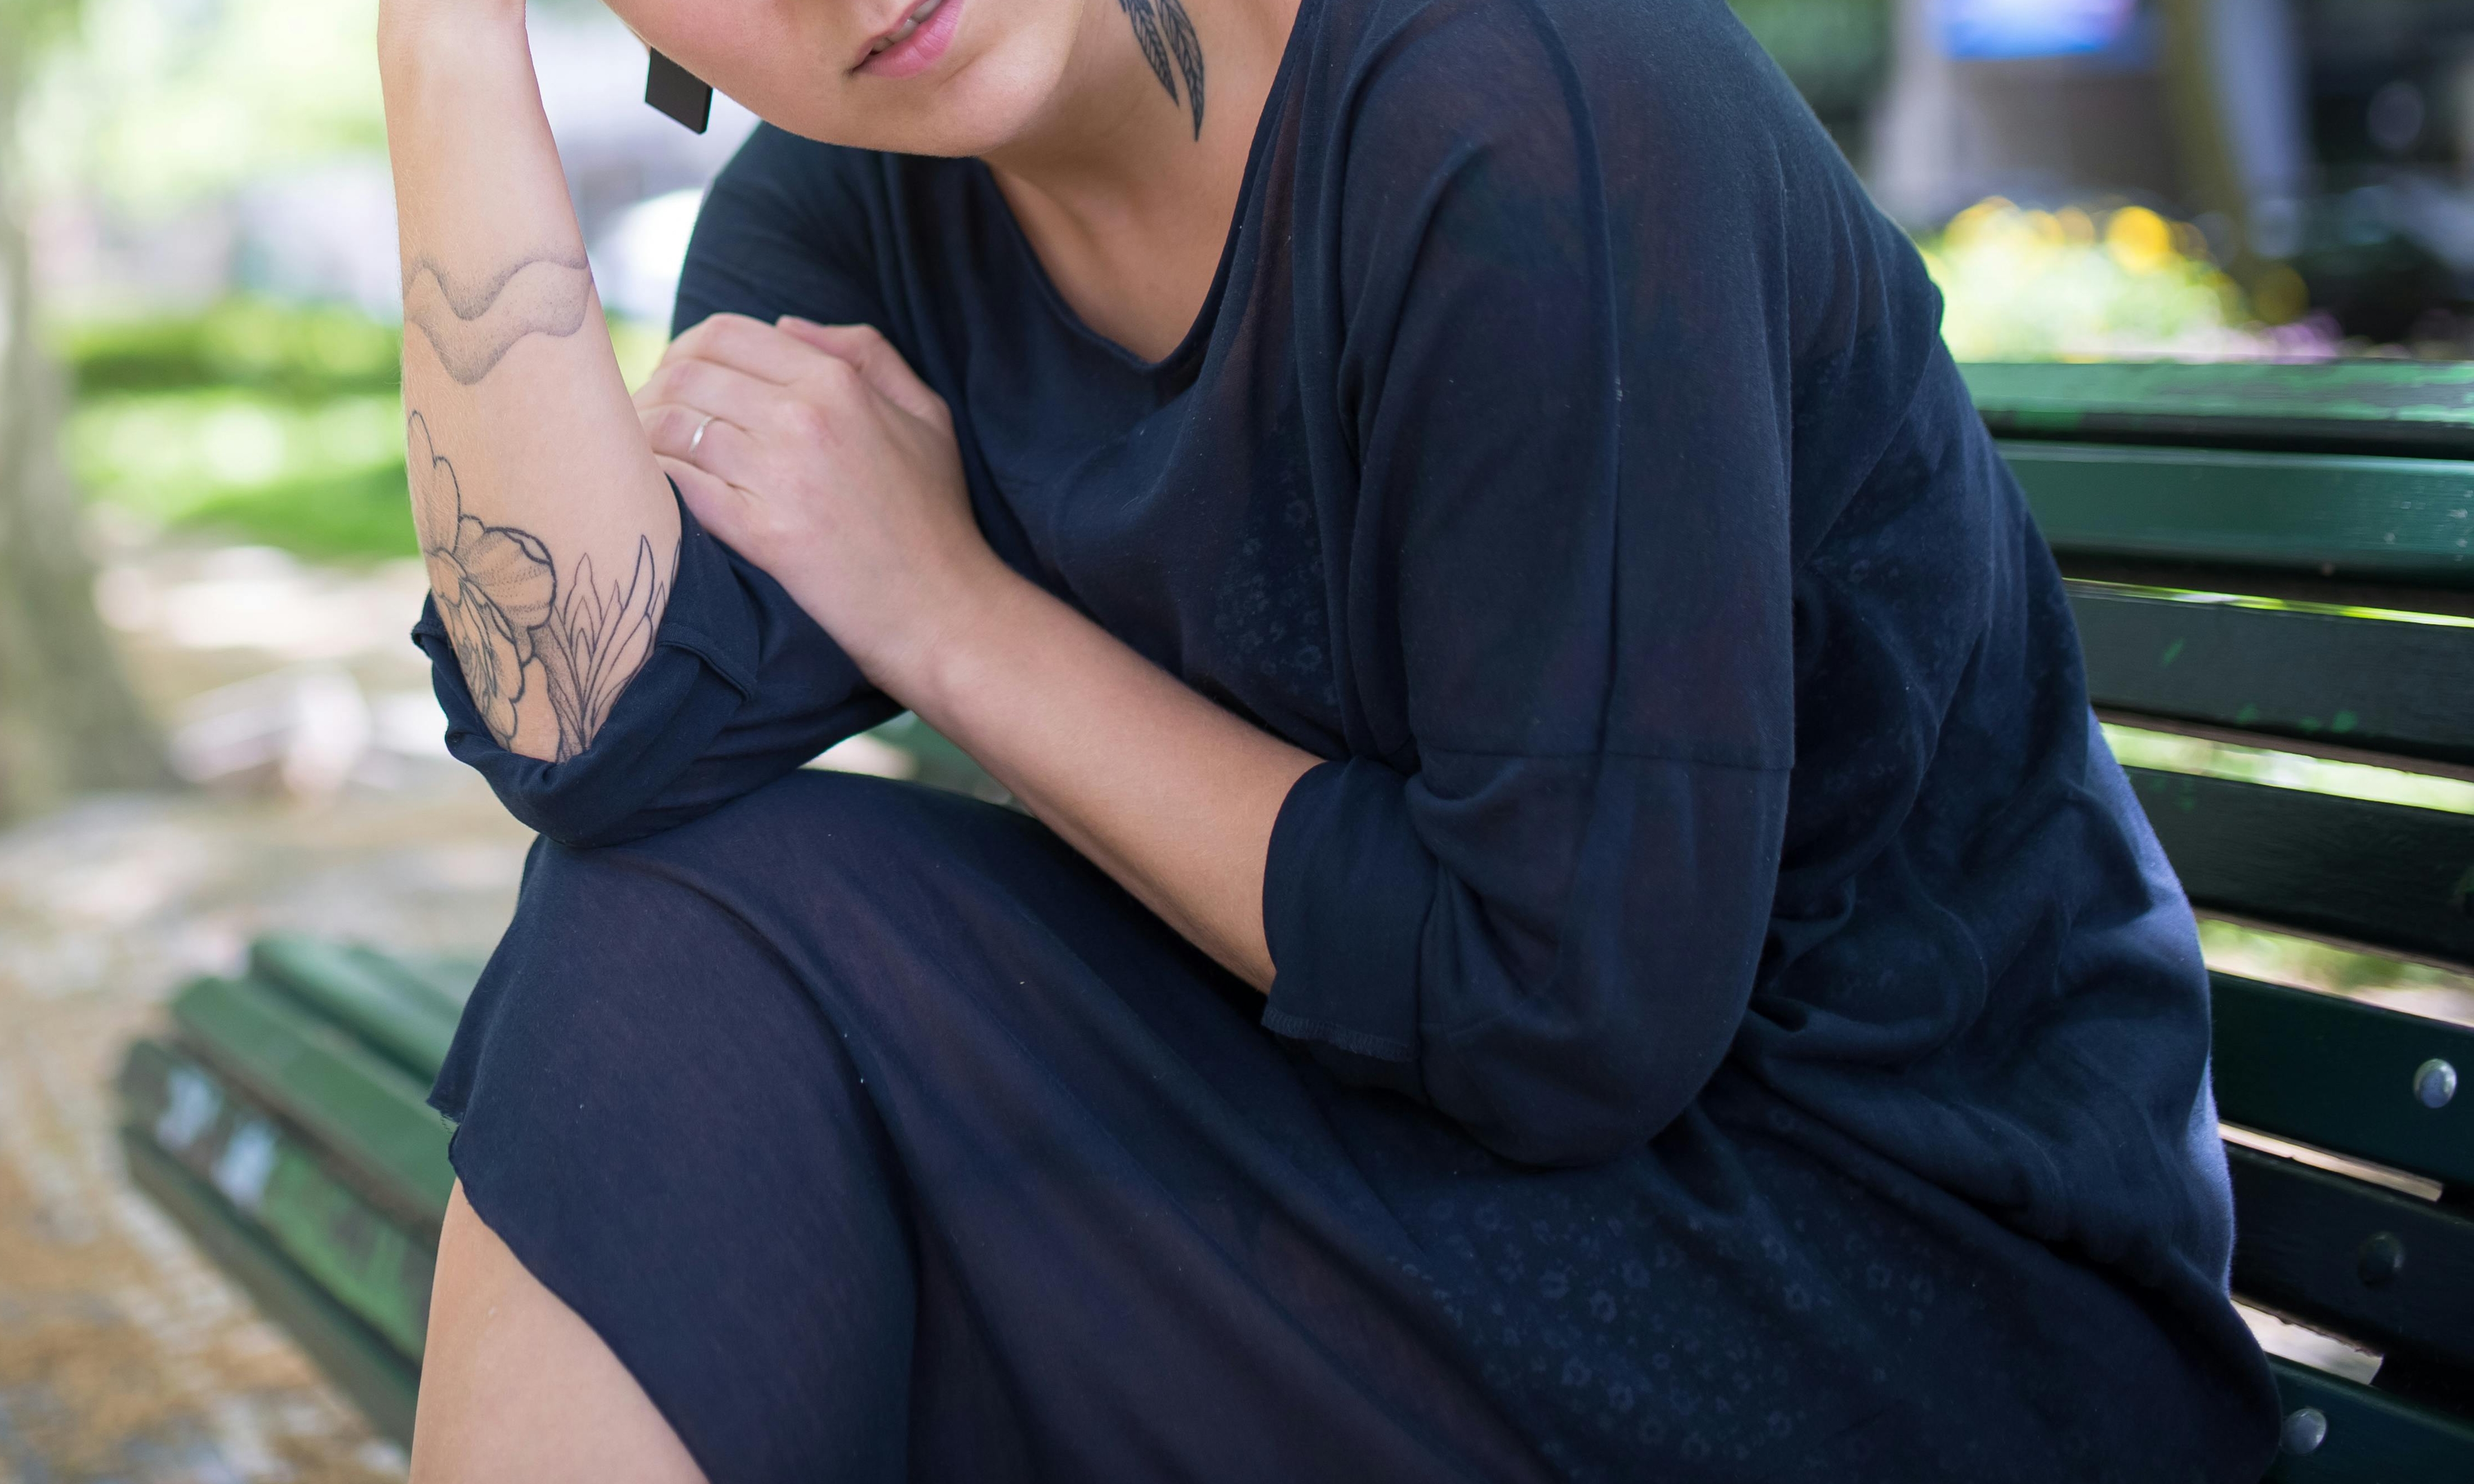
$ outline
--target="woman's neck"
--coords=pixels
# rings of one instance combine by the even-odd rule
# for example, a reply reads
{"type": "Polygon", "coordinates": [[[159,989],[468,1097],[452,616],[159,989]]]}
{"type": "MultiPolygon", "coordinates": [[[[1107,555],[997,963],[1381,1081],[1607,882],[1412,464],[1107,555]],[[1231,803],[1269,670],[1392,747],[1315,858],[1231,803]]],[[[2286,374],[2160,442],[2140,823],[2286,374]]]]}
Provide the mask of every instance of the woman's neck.
{"type": "Polygon", "coordinates": [[[1031,132],[984,158],[1030,243],[1060,294],[1090,328],[1149,360],[1163,357],[1181,341],[1207,296],[1237,202],[1254,134],[1301,0],[1088,0],[1073,85],[1059,90],[1070,102],[1031,132]]]}

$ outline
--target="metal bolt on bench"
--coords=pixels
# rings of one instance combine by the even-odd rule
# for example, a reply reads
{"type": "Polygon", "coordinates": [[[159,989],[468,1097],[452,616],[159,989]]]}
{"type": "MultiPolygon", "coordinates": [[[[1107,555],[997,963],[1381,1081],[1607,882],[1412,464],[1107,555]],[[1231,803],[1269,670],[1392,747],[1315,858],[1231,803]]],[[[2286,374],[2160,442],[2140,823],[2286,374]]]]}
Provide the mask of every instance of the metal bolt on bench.
{"type": "Polygon", "coordinates": [[[2413,1084],[2414,1095],[2425,1107],[2436,1110],[2448,1105],[2457,1091],[2458,1076],[2453,1064],[2436,1058],[2425,1062],[2417,1069],[2413,1084]]]}

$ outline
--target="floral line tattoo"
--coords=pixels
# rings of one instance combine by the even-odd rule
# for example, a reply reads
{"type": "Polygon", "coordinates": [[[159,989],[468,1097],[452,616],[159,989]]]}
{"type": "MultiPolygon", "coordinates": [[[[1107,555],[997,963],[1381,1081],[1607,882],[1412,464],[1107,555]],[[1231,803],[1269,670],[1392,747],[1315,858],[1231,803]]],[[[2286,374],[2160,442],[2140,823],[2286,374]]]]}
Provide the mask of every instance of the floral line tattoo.
{"type": "Polygon", "coordinates": [[[520,528],[488,524],[464,510],[459,481],[450,461],[435,451],[426,421],[417,410],[408,416],[408,469],[431,591],[473,699],[499,746],[513,748],[534,684],[539,683],[557,730],[554,758],[563,762],[583,751],[603,724],[615,700],[649,657],[667,594],[648,538],[640,536],[634,570],[625,585],[597,590],[590,556],[577,562],[564,597],[550,554],[539,538],[520,528]]]}
{"type": "Polygon", "coordinates": [[[1132,26],[1139,48],[1174,104],[1178,101],[1178,77],[1185,85],[1185,101],[1190,107],[1194,135],[1198,140],[1204,112],[1204,67],[1199,36],[1180,0],[1118,0],[1132,26]]]}
{"type": "Polygon", "coordinates": [[[479,285],[463,286],[426,254],[415,259],[406,272],[403,294],[406,323],[422,332],[453,380],[467,386],[481,380],[517,343],[535,332],[564,338],[579,330],[591,304],[593,284],[587,260],[578,254],[523,258],[479,285]]]}

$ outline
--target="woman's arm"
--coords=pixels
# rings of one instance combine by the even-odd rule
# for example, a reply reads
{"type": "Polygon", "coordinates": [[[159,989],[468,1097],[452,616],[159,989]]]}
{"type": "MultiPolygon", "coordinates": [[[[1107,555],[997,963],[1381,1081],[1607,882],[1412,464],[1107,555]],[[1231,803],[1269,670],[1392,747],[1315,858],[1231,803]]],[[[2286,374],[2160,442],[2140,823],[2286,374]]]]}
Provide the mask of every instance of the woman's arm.
{"type": "Polygon", "coordinates": [[[582,752],[650,652],[677,559],[679,518],[617,367],[530,62],[521,0],[384,0],[378,44],[404,271],[403,384],[413,510],[437,605],[474,704],[498,745],[532,758],[562,761],[582,752]]]}
{"type": "Polygon", "coordinates": [[[684,331],[637,398],[655,450],[701,524],[774,576],[877,684],[967,751],[1050,825],[1187,937],[1259,989],[1273,980],[1261,906],[1266,852],[1284,796],[1316,759],[1215,706],[1004,564],[973,524],[948,409],[880,333],[864,326],[821,326],[787,318],[777,326],[725,313],[684,331]]]}
{"type": "Polygon", "coordinates": [[[885,686],[1013,791],[1033,813],[1186,937],[1259,990],[1269,990],[1274,975],[1262,912],[1265,867],[1273,827],[1291,788],[1320,760],[1209,702],[1061,601],[1007,569],[976,590],[976,598],[939,645],[910,656],[885,686]]]}

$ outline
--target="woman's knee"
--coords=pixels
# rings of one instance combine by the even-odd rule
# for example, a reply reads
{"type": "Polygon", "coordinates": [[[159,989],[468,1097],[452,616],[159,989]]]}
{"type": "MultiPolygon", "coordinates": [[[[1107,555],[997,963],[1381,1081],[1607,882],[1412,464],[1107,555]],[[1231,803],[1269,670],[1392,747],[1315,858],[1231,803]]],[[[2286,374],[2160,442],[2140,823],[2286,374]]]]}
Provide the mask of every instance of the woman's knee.
{"type": "Polygon", "coordinates": [[[460,1120],[451,1151],[470,1202],[544,1286],[585,1317],[717,1476],[775,1477],[801,1450],[866,1448],[871,1418],[900,1404],[909,1353],[912,1277],[899,1181],[882,1123],[843,1044],[779,950],[720,903],[629,847],[578,852],[544,845],[531,864],[517,920],[482,977],[440,1080],[437,1103],[460,1120]],[[742,1336],[739,1349],[716,1353],[712,1335],[742,1336]]]}
{"type": "Polygon", "coordinates": [[[703,863],[782,864],[829,868],[837,862],[862,862],[867,848],[918,839],[952,839],[990,831],[1012,835],[1032,822],[1011,811],[925,785],[823,769],[799,769],[693,820],[613,849],[655,860],[703,863]]]}
{"type": "Polygon", "coordinates": [[[530,1128],[543,1133],[573,1124],[579,1141],[649,1135],[675,1119],[703,1123],[717,1136],[788,1117],[848,1119],[860,1111],[838,1038],[775,945],[715,896],[622,848],[579,851],[544,843],[529,864],[516,917],[480,978],[441,1079],[441,1101],[461,1116],[467,1104],[516,1107],[530,1128]]]}

